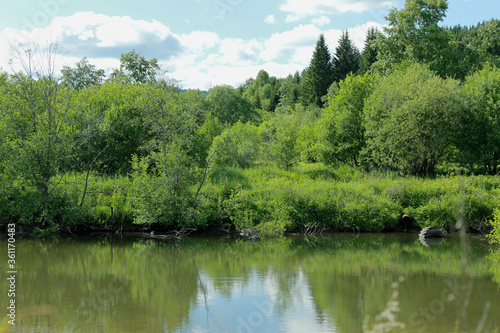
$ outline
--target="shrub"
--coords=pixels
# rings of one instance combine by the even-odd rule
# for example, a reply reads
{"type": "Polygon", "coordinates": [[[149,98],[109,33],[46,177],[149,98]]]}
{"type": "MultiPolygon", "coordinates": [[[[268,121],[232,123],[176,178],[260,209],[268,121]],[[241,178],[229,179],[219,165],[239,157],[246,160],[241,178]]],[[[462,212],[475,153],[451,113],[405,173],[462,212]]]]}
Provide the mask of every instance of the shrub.
{"type": "Polygon", "coordinates": [[[494,214],[493,219],[491,222],[491,224],[493,228],[491,232],[488,236],[490,241],[493,243],[500,244],[500,208],[496,208],[494,214]]]}

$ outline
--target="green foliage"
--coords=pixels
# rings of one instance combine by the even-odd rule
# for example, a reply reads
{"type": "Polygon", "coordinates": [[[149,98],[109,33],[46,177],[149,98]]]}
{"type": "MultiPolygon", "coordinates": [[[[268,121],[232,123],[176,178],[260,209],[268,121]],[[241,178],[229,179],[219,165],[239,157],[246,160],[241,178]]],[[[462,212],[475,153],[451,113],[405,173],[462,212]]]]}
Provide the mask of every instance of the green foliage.
{"type": "Polygon", "coordinates": [[[259,141],[258,128],[250,123],[237,122],[237,123],[223,131],[221,135],[217,136],[213,141],[211,149],[211,154],[214,154],[214,163],[218,166],[236,166],[242,168],[248,167],[257,159],[259,152],[259,141]]]}
{"type": "Polygon", "coordinates": [[[375,44],[377,37],[380,32],[375,28],[369,28],[366,36],[363,51],[361,52],[360,69],[360,74],[364,74],[369,71],[373,63],[377,62],[377,56],[378,52],[377,48],[375,44]]]}
{"type": "Polygon", "coordinates": [[[458,220],[465,219],[470,230],[483,232],[489,229],[487,223],[491,218],[494,210],[499,205],[500,181],[492,177],[478,176],[461,178],[457,176],[434,179],[422,179],[407,177],[391,177],[380,175],[367,176],[353,168],[345,166],[334,168],[318,164],[300,164],[288,171],[277,169],[271,165],[262,165],[243,170],[233,169],[218,170],[211,178],[211,184],[203,202],[204,214],[211,216],[211,221],[230,221],[236,229],[255,228],[263,228],[275,232],[301,230],[309,223],[315,223],[337,231],[384,231],[409,229],[433,225],[440,225],[453,231],[458,220]],[[409,214],[416,224],[404,226],[400,220],[403,213],[409,214]]]}
{"type": "Polygon", "coordinates": [[[157,153],[152,153],[149,157],[141,159],[134,157],[132,163],[133,172],[132,177],[133,182],[130,191],[130,197],[132,209],[134,213],[134,223],[151,225],[156,224],[173,227],[186,226],[190,221],[189,209],[192,201],[189,191],[189,186],[192,181],[192,174],[189,169],[186,160],[186,155],[177,144],[166,145],[165,149],[157,153]]]}
{"type": "Polygon", "coordinates": [[[77,155],[81,158],[81,164],[77,168],[85,170],[94,158],[98,159],[94,163],[96,169],[110,174],[119,172],[124,173],[129,171],[132,154],[144,155],[140,148],[151,139],[149,124],[145,120],[144,113],[148,105],[146,98],[149,90],[154,90],[150,87],[117,82],[107,82],[103,85],[81,91],[78,105],[79,117],[76,123],[81,129],[80,139],[82,144],[77,155]]]}
{"type": "Polygon", "coordinates": [[[149,60],[139,54],[134,50],[121,54],[120,61],[120,68],[115,70],[111,73],[110,80],[117,80],[126,83],[143,83],[156,82],[160,73],[160,66],[156,58],[153,58],[149,60]]]}
{"type": "MultiPolygon", "coordinates": [[[[500,25],[495,19],[469,28],[456,27],[449,29],[438,27],[447,7],[445,0],[408,0],[404,9],[391,11],[385,36],[370,29],[362,56],[362,68],[358,71],[360,55],[344,31],[334,57],[334,67],[323,36],[319,38],[310,66],[300,76],[299,72],[282,79],[273,78],[264,70],[237,89],[227,86],[213,87],[207,97],[199,91],[183,91],[159,78],[160,68],[156,59],[148,60],[133,51],[121,55],[121,67],[103,84],[103,73],[84,58],[72,68],[63,67],[61,83],[55,79],[54,73],[44,73],[28,62],[24,73],[0,74],[0,223],[16,222],[28,231],[41,235],[62,231],[87,230],[91,227],[114,228],[119,220],[146,226],[159,224],[169,228],[192,226],[207,228],[259,229],[262,234],[271,235],[304,230],[308,223],[318,223],[334,230],[380,231],[397,229],[401,213],[409,213],[419,226],[434,224],[453,226],[456,221],[464,218],[473,230],[485,230],[498,203],[499,189],[494,178],[469,177],[460,187],[453,183],[457,178],[430,179],[400,178],[394,175],[435,175],[435,171],[452,174],[456,171],[496,174],[500,167],[499,107],[500,83],[498,40],[500,25]],[[445,76],[463,79],[461,83],[445,76]]],[[[20,48],[18,53],[33,61],[36,49],[20,48]]]]}
{"type": "Polygon", "coordinates": [[[471,35],[468,39],[470,48],[477,53],[480,59],[481,63],[489,62],[497,66],[500,66],[500,20],[496,19],[492,19],[492,20],[478,24],[476,28],[471,31],[471,35]]]}
{"type": "Polygon", "coordinates": [[[303,105],[315,104],[320,107],[322,106],[322,102],[321,98],[326,94],[328,89],[333,81],[333,71],[330,53],[324,39],[324,35],[320,35],[309,66],[303,74],[303,78],[300,83],[300,99],[303,105]]]}
{"type": "Polygon", "coordinates": [[[294,114],[279,114],[271,120],[262,123],[259,128],[261,139],[263,143],[263,155],[268,160],[274,161],[281,167],[287,170],[294,164],[297,162],[299,154],[296,148],[296,144],[298,135],[298,129],[300,125],[300,119],[294,114]]]}
{"type": "Polygon", "coordinates": [[[233,88],[227,85],[217,86],[211,89],[207,97],[208,107],[209,112],[215,117],[218,118],[221,123],[230,125],[235,123],[239,120],[245,122],[253,120],[256,116],[252,104],[242,96],[233,88]]]}
{"type": "Polygon", "coordinates": [[[184,96],[172,92],[168,93],[158,88],[154,89],[148,88],[146,98],[147,104],[142,115],[153,136],[146,146],[149,154],[142,158],[134,156],[132,163],[132,176],[133,182],[131,190],[132,204],[136,218],[135,222],[141,224],[153,224],[157,223],[167,226],[185,226],[192,222],[189,208],[193,199],[190,188],[194,181],[195,174],[193,158],[189,153],[197,139],[196,135],[198,131],[197,122],[199,109],[193,108],[191,103],[186,103],[181,100],[184,96]]]}
{"type": "Polygon", "coordinates": [[[364,109],[365,105],[365,101],[370,95],[376,82],[374,76],[366,74],[363,76],[347,76],[345,80],[339,82],[339,86],[334,96],[329,99],[328,106],[325,110],[325,117],[322,123],[324,130],[324,140],[327,147],[325,152],[326,156],[325,159],[330,162],[339,161],[357,166],[359,162],[359,155],[365,144],[364,109]]]}
{"type": "Polygon", "coordinates": [[[342,34],[339,40],[339,44],[336,49],[332,60],[333,70],[333,81],[339,82],[344,79],[350,74],[356,74],[360,67],[360,55],[359,51],[349,37],[348,31],[346,29],[342,34]]]}
{"type": "Polygon", "coordinates": [[[473,169],[476,165],[480,171],[495,174],[500,170],[500,69],[487,64],[483,69],[468,77],[461,90],[463,98],[464,108],[461,118],[459,135],[457,135],[457,144],[462,163],[468,165],[473,169]]]}
{"type": "Polygon", "coordinates": [[[399,9],[393,8],[386,18],[390,25],[384,29],[386,36],[380,34],[377,41],[377,47],[379,51],[379,60],[376,65],[381,72],[385,72],[393,68],[404,61],[415,61],[422,64],[428,64],[432,70],[436,72],[443,77],[447,77],[445,69],[448,60],[446,56],[450,39],[450,34],[446,29],[437,25],[444,19],[448,4],[447,0],[405,0],[405,8],[399,9]]]}
{"type": "Polygon", "coordinates": [[[243,86],[244,91],[243,95],[247,100],[252,102],[255,109],[260,109],[268,111],[274,111],[277,103],[276,97],[277,85],[278,85],[276,77],[270,77],[268,73],[264,70],[260,70],[255,80],[249,80],[244,88],[243,86]]]}
{"type": "Polygon", "coordinates": [[[491,224],[493,228],[490,234],[489,233],[489,238],[492,243],[500,244],[500,209],[496,209],[494,212],[493,221],[492,219],[491,224]]]}
{"type": "Polygon", "coordinates": [[[53,215],[49,211],[52,192],[58,184],[51,181],[59,171],[63,171],[71,158],[76,136],[75,127],[68,120],[71,116],[72,110],[71,105],[72,91],[60,85],[54,80],[46,75],[37,79],[20,73],[11,76],[4,87],[0,120],[3,122],[3,136],[6,140],[3,151],[8,153],[10,166],[7,167],[13,177],[23,179],[26,186],[33,186],[44,198],[43,204],[44,218],[48,218],[53,215]]]}
{"type": "Polygon", "coordinates": [[[279,96],[279,106],[284,107],[294,107],[296,103],[297,103],[299,99],[300,82],[301,80],[300,75],[297,71],[294,76],[290,75],[286,78],[281,80],[277,93],[279,96]]]}
{"type": "Polygon", "coordinates": [[[75,64],[76,68],[71,68],[65,65],[61,71],[62,75],[62,82],[67,85],[75,89],[81,89],[88,88],[92,86],[101,84],[104,79],[104,70],[100,69],[96,69],[96,66],[89,63],[86,57],[75,64]]]}
{"type": "Polygon", "coordinates": [[[425,66],[410,64],[401,67],[391,75],[379,81],[372,93],[365,103],[366,148],[364,153],[370,160],[372,166],[408,173],[425,175],[433,173],[436,165],[450,149],[458,123],[458,117],[461,107],[459,99],[458,82],[451,79],[444,80],[436,76],[425,66]]]}

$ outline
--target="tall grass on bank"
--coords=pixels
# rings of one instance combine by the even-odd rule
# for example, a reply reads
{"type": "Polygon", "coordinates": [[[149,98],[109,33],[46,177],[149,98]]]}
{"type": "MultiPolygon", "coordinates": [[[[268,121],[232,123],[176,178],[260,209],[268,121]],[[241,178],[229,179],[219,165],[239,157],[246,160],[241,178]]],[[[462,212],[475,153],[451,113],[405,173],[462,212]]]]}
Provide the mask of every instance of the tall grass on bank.
{"type": "Polygon", "coordinates": [[[470,230],[484,232],[490,229],[488,222],[492,217],[494,209],[500,206],[500,178],[492,176],[450,176],[427,179],[379,174],[365,174],[355,169],[344,166],[333,168],[318,164],[301,164],[286,173],[266,163],[253,168],[245,169],[226,168],[212,173],[211,182],[205,189],[202,201],[207,219],[202,223],[211,224],[224,220],[239,228],[257,228],[272,234],[287,231],[301,231],[308,223],[313,222],[321,224],[333,231],[390,231],[424,227],[430,225],[438,225],[452,230],[460,217],[464,216],[470,230]],[[412,225],[404,225],[401,220],[401,216],[406,213],[412,218],[412,225]]]}
{"type": "MultiPolygon", "coordinates": [[[[332,167],[319,164],[300,164],[285,172],[272,164],[261,163],[247,169],[233,168],[221,168],[212,171],[200,192],[195,211],[185,215],[189,218],[182,222],[182,227],[191,226],[202,230],[225,229],[240,230],[248,228],[259,230],[262,235],[274,235],[286,232],[303,232],[312,222],[331,231],[375,232],[416,229],[430,225],[437,225],[452,230],[459,218],[464,217],[470,231],[490,232],[494,210],[500,208],[500,176],[445,176],[434,178],[400,177],[389,174],[363,172],[346,166],[332,167]],[[400,216],[406,213],[411,217],[411,223],[404,224],[400,216]]],[[[2,187],[0,191],[0,224],[15,222],[30,232],[85,231],[121,224],[133,228],[135,212],[131,194],[132,180],[126,176],[103,176],[91,173],[85,197],[82,204],[85,180],[85,174],[74,173],[64,176],[51,195],[50,210],[43,210],[42,201],[36,191],[25,185],[16,184],[2,187]],[[50,214],[50,225],[40,224],[42,214],[50,214]]],[[[187,191],[194,195],[199,185],[194,185],[187,191]]],[[[148,228],[157,221],[135,227],[148,228]]]]}

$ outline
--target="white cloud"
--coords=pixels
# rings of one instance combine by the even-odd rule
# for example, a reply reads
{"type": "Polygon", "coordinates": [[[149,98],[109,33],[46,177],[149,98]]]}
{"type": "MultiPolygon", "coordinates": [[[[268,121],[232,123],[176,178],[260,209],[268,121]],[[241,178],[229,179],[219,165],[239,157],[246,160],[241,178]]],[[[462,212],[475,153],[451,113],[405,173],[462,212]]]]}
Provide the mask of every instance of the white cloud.
{"type": "Polygon", "coordinates": [[[330,18],[326,16],[321,16],[312,20],[312,23],[319,26],[326,25],[330,24],[331,22],[330,18]]]}
{"type": "Polygon", "coordinates": [[[395,0],[310,0],[306,1],[302,0],[286,0],[284,4],[279,8],[284,12],[288,13],[287,22],[293,22],[305,17],[313,16],[317,17],[351,12],[356,13],[361,13],[381,8],[388,8],[396,5],[395,0]]]}
{"type": "Polygon", "coordinates": [[[270,24],[274,24],[278,23],[276,21],[275,15],[270,15],[265,18],[265,23],[270,24]]]}
{"type": "Polygon", "coordinates": [[[312,50],[321,32],[315,25],[310,24],[308,25],[299,25],[292,30],[273,34],[270,38],[265,41],[265,48],[261,55],[262,59],[267,61],[276,60],[283,58],[293,58],[299,48],[309,47],[312,50]]]}
{"type": "MultiPolygon", "coordinates": [[[[299,25],[290,30],[274,34],[265,39],[221,38],[217,33],[206,31],[194,31],[188,34],[177,34],[160,22],[152,21],[135,20],[128,17],[114,17],[88,12],[65,17],[56,17],[47,28],[27,32],[8,28],[0,32],[0,53],[9,50],[9,43],[28,37],[36,36],[36,40],[60,41],[66,52],[59,67],[66,65],[72,65],[86,55],[92,64],[109,72],[118,67],[120,54],[135,49],[147,58],[157,58],[164,69],[168,71],[167,75],[180,81],[185,88],[193,88],[208,89],[211,85],[228,84],[235,86],[243,83],[248,78],[256,76],[260,69],[265,69],[271,76],[284,77],[308,66],[319,34],[323,33],[332,54],[336,47],[342,31],[337,29],[323,31],[317,27],[327,22],[327,18],[317,17],[316,24],[299,25]]],[[[362,49],[368,28],[373,26],[383,28],[379,23],[370,22],[347,30],[358,48],[362,49]]],[[[5,52],[0,59],[0,67],[8,69],[5,52]]]]}
{"type": "Polygon", "coordinates": [[[201,52],[204,50],[212,48],[216,46],[220,41],[219,37],[216,33],[212,32],[204,31],[194,31],[189,34],[185,34],[180,37],[182,45],[184,45],[186,49],[192,52],[201,52]]]}

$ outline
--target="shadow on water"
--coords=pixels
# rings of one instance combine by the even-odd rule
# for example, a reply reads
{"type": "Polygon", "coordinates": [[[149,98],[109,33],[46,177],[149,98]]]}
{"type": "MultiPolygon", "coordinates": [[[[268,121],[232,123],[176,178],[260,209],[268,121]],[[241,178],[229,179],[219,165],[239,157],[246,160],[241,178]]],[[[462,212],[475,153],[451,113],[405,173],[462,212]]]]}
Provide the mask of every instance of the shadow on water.
{"type": "MultiPolygon", "coordinates": [[[[17,249],[19,278],[16,298],[18,314],[16,327],[2,324],[0,331],[11,332],[192,332],[363,332],[363,322],[369,321],[365,327],[374,328],[377,316],[387,310],[389,300],[396,311],[384,313],[393,317],[405,328],[392,328],[394,332],[492,332],[500,329],[500,318],[493,314],[500,306],[499,277],[492,274],[489,246],[484,240],[447,237],[436,247],[424,247],[415,234],[335,234],[312,237],[291,236],[252,243],[238,238],[201,237],[193,236],[177,244],[134,237],[117,238],[103,237],[78,240],[18,240],[17,249]]],[[[0,304],[7,304],[6,294],[1,293],[0,304]]]]}

